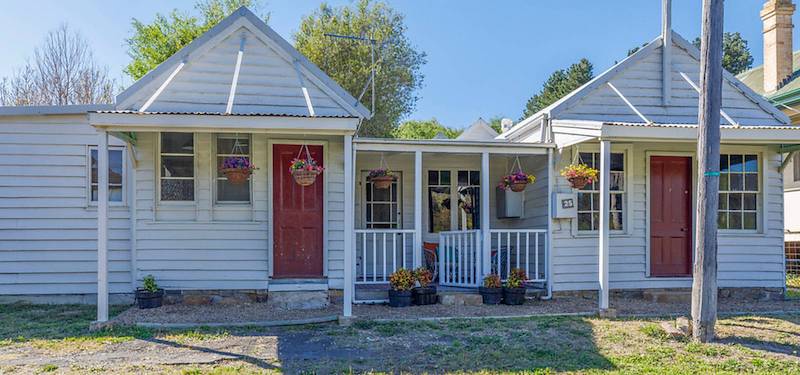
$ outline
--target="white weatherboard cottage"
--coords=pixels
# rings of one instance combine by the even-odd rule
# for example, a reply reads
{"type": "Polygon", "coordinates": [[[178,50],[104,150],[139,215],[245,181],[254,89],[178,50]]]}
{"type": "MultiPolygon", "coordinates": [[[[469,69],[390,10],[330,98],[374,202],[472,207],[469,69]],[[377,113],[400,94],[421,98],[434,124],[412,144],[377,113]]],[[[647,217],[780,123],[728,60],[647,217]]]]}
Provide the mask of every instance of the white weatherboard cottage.
{"type": "MultiPolygon", "coordinates": [[[[171,292],[238,293],[272,298],[301,293],[312,297],[343,289],[344,315],[350,316],[352,303],[381,299],[389,273],[402,266],[435,265],[441,286],[474,288],[492,270],[505,277],[513,266],[525,269],[534,286],[546,292],[600,291],[600,308],[608,308],[608,289],[689,288],[695,195],[698,53],[692,45],[670,31],[563,99],[513,127],[508,124],[499,137],[481,119],[456,140],[357,139],[354,133],[370,112],[244,7],[177,53],[117,97],[115,105],[0,108],[0,293],[4,300],[24,299],[98,302],[98,321],[107,320],[109,297],[129,296],[149,273],[171,292]],[[304,188],[292,181],[287,166],[304,145],[326,169],[313,185],[304,188]],[[231,154],[249,157],[259,168],[246,185],[233,185],[218,171],[220,161],[231,154]],[[557,171],[577,160],[601,169],[601,181],[575,192],[557,171]],[[519,168],[538,177],[523,193],[508,193],[495,187],[503,175],[519,168]],[[366,177],[370,170],[387,165],[398,177],[389,189],[376,189],[366,177]]],[[[800,130],[787,126],[788,118],[728,74],[724,82],[722,148],[724,162],[720,212],[719,280],[722,288],[770,291],[783,289],[783,212],[779,144],[800,143],[800,130]]]]}

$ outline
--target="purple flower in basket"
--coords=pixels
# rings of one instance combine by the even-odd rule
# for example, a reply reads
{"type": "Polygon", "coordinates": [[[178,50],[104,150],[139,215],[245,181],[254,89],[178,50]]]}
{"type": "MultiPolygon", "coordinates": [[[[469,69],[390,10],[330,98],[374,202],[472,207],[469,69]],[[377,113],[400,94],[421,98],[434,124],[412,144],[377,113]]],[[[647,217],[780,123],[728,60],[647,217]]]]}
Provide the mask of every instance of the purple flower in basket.
{"type": "Polygon", "coordinates": [[[247,170],[251,171],[257,169],[253,163],[247,157],[235,156],[231,156],[233,157],[228,157],[224,159],[222,165],[222,169],[236,169],[247,170]]]}

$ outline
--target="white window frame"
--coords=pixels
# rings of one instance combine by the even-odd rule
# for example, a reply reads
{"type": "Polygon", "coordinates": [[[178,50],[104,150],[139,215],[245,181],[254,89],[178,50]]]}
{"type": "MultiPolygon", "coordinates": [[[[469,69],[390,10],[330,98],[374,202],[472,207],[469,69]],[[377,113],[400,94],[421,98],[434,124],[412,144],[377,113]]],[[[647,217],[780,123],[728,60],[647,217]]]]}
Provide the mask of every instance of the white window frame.
{"type": "MultiPolygon", "coordinates": [[[[633,146],[629,144],[612,143],[611,153],[619,153],[623,154],[624,169],[623,174],[624,181],[623,188],[623,207],[622,211],[623,219],[623,230],[610,230],[610,236],[615,237],[622,237],[631,236],[633,232],[632,228],[633,222],[631,206],[632,202],[632,186],[631,176],[634,169],[633,154],[633,146]]],[[[578,230],[578,220],[577,216],[572,220],[571,229],[571,233],[573,237],[596,237],[600,234],[598,230],[578,230]]],[[[573,155],[578,152],[587,153],[599,153],[600,149],[599,144],[593,144],[587,145],[581,144],[580,147],[572,147],[573,155]]],[[[576,190],[576,198],[578,193],[583,191],[582,190],[576,190]]],[[[567,159],[566,164],[572,163],[567,159]]],[[[598,162],[598,170],[601,169],[598,162]]]]}
{"type": "Polygon", "coordinates": [[[170,153],[162,154],[161,149],[163,133],[188,133],[186,132],[178,132],[166,131],[158,133],[156,149],[156,163],[155,178],[156,202],[160,205],[196,205],[198,201],[198,184],[197,180],[198,172],[198,159],[197,154],[198,146],[196,133],[190,132],[193,136],[193,151],[192,155],[193,161],[193,177],[161,177],[162,156],[186,156],[189,154],[180,154],[170,153]],[[161,200],[161,183],[162,179],[176,179],[193,180],[194,200],[161,200]]]}
{"type": "MultiPolygon", "coordinates": [[[[362,200],[361,217],[363,220],[363,228],[368,229],[403,229],[403,220],[402,171],[391,171],[395,174],[396,178],[393,184],[396,185],[397,192],[396,193],[397,200],[387,204],[393,204],[397,206],[397,213],[394,224],[391,222],[387,223],[379,222],[376,224],[384,224],[395,225],[394,227],[386,228],[372,228],[369,226],[377,223],[367,220],[367,210],[371,209],[371,205],[375,203],[380,204],[386,204],[388,203],[383,201],[377,202],[371,202],[367,200],[367,190],[370,184],[368,180],[369,171],[361,171],[362,200]]],[[[374,212],[372,216],[374,219],[374,212]]]]}
{"type": "MultiPolygon", "coordinates": [[[[720,156],[725,155],[740,155],[744,158],[744,155],[755,155],[757,159],[756,163],[758,167],[757,175],[758,187],[758,191],[740,190],[742,191],[724,190],[720,189],[718,193],[735,193],[756,193],[756,207],[755,211],[756,217],[755,221],[756,225],[756,229],[719,229],[720,234],[755,234],[764,232],[764,210],[766,206],[765,198],[766,200],[764,177],[763,178],[766,165],[763,153],[759,151],[754,151],[750,149],[745,148],[736,150],[726,149],[720,150],[720,156]]],[[[753,212],[753,210],[744,210],[744,201],[742,201],[742,209],[733,212],[753,212]]],[[[743,178],[742,184],[744,188],[745,182],[743,178]]],[[[730,212],[732,211],[726,208],[725,212],[730,212]]],[[[744,172],[734,172],[736,173],[747,174],[744,172]]],[[[721,211],[718,208],[717,214],[721,211]]],[[[743,160],[743,169],[744,167],[744,160],[743,160]]]]}
{"type": "MultiPolygon", "coordinates": [[[[458,171],[475,172],[481,173],[479,169],[469,168],[434,168],[426,168],[422,177],[424,184],[423,192],[424,196],[423,209],[425,232],[430,235],[438,235],[438,232],[431,232],[430,211],[430,187],[449,187],[451,203],[450,212],[450,231],[462,230],[458,221],[458,210],[454,208],[452,202],[458,202],[458,171]],[[428,178],[431,171],[441,172],[444,171],[450,172],[450,185],[435,184],[431,185],[428,178]]],[[[480,187],[480,185],[464,185],[467,187],[480,187]]],[[[479,200],[484,198],[479,195],[479,200]]],[[[481,188],[477,193],[481,194],[481,188]]]]}
{"type": "Polygon", "coordinates": [[[252,134],[246,134],[245,136],[248,140],[248,149],[249,153],[247,155],[231,154],[220,154],[218,148],[218,141],[219,137],[232,139],[237,138],[235,134],[215,134],[212,140],[213,144],[212,160],[213,176],[213,188],[212,186],[214,205],[250,206],[253,201],[253,178],[248,179],[249,189],[249,196],[248,201],[224,201],[218,199],[218,180],[226,180],[226,177],[220,173],[219,169],[218,160],[219,157],[237,156],[246,156],[252,163],[253,159],[253,138],[252,134]]]}
{"type": "MultiPolygon", "coordinates": [[[[108,151],[122,151],[122,180],[120,186],[123,189],[121,193],[122,197],[121,201],[108,201],[110,206],[126,206],[127,202],[127,190],[126,185],[128,169],[128,165],[126,150],[126,146],[114,146],[108,145],[108,151]]],[[[92,166],[91,153],[99,148],[97,145],[88,145],[86,152],[86,190],[87,194],[86,198],[87,202],[87,206],[97,206],[98,202],[93,200],[92,199],[92,187],[95,185],[100,185],[92,182],[92,166]]],[[[109,182],[109,186],[117,185],[109,182]]],[[[99,161],[99,152],[98,154],[98,163],[99,161]]]]}

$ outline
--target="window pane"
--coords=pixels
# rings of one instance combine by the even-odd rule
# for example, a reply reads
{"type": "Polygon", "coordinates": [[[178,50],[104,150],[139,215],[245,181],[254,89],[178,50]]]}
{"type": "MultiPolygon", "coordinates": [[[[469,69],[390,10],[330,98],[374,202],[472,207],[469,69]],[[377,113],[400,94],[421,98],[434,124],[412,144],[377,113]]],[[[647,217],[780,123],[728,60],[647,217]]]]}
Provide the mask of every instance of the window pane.
{"type": "MultiPolygon", "coordinates": [[[[109,192],[109,201],[116,202],[122,202],[122,179],[123,175],[122,152],[121,150],[109,150],[108,153],[109,170],[108,174],[109,192]]],[[[91,201],[97,201],[97,185],[99,177],[98,174],[98,163],[97,156],[98,154],[96,149],[92,149],[90,152],[91,174],[91,183],[94,184],[91,189],[91,201]]]]}
{"type": "Polygon", "coordinates": [[[122,150],[109,150],[109,183],[114,184],[122,184],[123,165],[122,156],[122,150]]]}
{"type": "Polygon", "coordinates": [[[372,201],[379,202],[389,202],[390,200],[390,189],[378,189],[374,188],[374,184],[373,187],[372,197],[372,201]]]}
{"type": "Polygon", "coordinates": [[[189,179],[173,180],[161,180],[161,200],[170,201],[194,201],[194,180],[189,179]]]}
{"type": "Polygon", "coordinates": [[[745,212],[743,215],[743,229],[748,229],[753,230],[757,229],[756,214],[755,212],[745,212]]]}
{"type": "Polygon", "coordinates": [[[733,172],[739,172],[743,171],[743,159],[742,155],[730,155],[730,170],[733,172]]]}
{"type": "Polygon", "coordinates": [[[372,201],[372,194],[374,187],[372,183],[368,182],[366,182],[366,201],[368,202],[372,201]]]}
{"type": "Polygon", "coordinates": [[[727,212],[719,212],[718,215],[718,225],[719,229],[728,229],[728,222],[727,218],[728,218],[727,212]]]}
{"type": "Polygon", "coordinates": [[[246,183],[237,185],[232,184],[226,180],[217,180],[217,200],[220,201],[250,202],[250,184],[246,183]]]}
{"type": "Polygon", "coordinates": [[[471,171],[469,172],[470,176],[470,185],[480,186],[480,171],[471,171]]]}
{"type": "Polygon", "coordinates": [[[743,195],[743,209],[746,210],[751,210],[755,211],[757,208],[757,194],[753,193],[746,193],[744,194],[743,195]]]}
{"type": "Polygon", "coordinates": [[[592,230],[592,221],[591,223],[592,214],[590,213],[579,213],[578,216],[578,230],[592,230]]]}
{"type": "Polygon", "coordinates": [[[726,193],[720,193],[719,196],[719,207],[718,205],[719,210],[727,210],[728,208],[728,194],[726,193]]]}
{"type": "Polygon", "coordinates": [[[114,202],[121,202],[123,194],[122,191],[123,190],[121,186],[110,186],[109,189],[109,201],[114,202]]]}
{"type": "Polygon", "coordinates": [[[371,221],[376,222],[382,222],[384,223],[393,222],[391,212],[391,204],[372,204],[372,216],[371,221]]]}
{"type": "Polygon", "coordinates": [[[161,153],[167,153],[193,154],[193,133],[162,133],[161,138],[161,153]]]}
{"type": "Polygon", "coordinates": [[[440,185],[449,185],[451,180],[450,175],[450,171],[440,171],[439,173],[440,181],[440,185]]]}
{"type": "Polygon", "coordinates": [[[583,153],[579,153],[579,162],[585,164],[590,167],[594,168],[595,167],[592,153],[585,153],[581,152],[583,153]]]}
{"type": "Polygon", "coordinates": [[[611,210],[615,210],[622,211],[623,207],[623,195],[618,193],[619,194],[615,194],[613,193],[611,194],[610,195],[610,208],[611,210]]]}
{"type": "Polygon", "coordinates": [[[473,229],[480,229],[479,220],[480,214],[479,210],[480,204],[479,196],[480,192],[478,187],[470,187],[468,188],[459,188],[459,195],[458,225],[460,229],[464,229],[468,230],[473,229]]]}
{"type": "Polygon", "coordinates": [[[429,227],[431,233],[436,233],[442,231],[450,230],[450,219],[451,215],[450,206],[450,187],[429,187],[429,227]]]}
{"type": "Polygon", "coordinates": [[[587,193],[578,193],[578,210],[581,211],[590,211],[592,207],[591,202],[591,194],[587,193]]]}
{"type": "Polygon", "coordinates": [[[611,153],[611,163],[610,170],[613,171],[624,171],[624,154],[620,153],[611,153]]]}
{"type": "Polygon", "coordinates": [[[742,208],[742,194],[737,193],[733,193],[729,195],[729,210],[741,210],[742,208]]]}
{"type": "Polygon", "coordinates": [[[238,140],[238,147],[235,147],[237,138],[234,136],[217,136],[217,154],[250,155],[249,136],[239,137],[238,140]]]}
{"type": "Polygon", "coordinates": [[[611,212],[610,215],[610,222],[609,224],[610,230],[623,230],[623,214],[620,212],[611,212]]]}
{"type": "Polygon", "coordinates": [[[724,191],[730,190],[729,189],[730,185],[729,184],[729,174],[727,173],[721,173],[720,178],[719,186],[719,190],[724,191]]]}
{"type": "Polygon", "coordinates": [[[459,171],[457,172],[458,176],[458,185],[463,186],[469,185],[469,172],[467,171],[459,171]]]}
{"type": "Polygon", "coordinates": [[[194,160],[193,156],[164,156],[162,159],[162,170],[161,177],[193,177],[194,164],[194,160]]]}
{"type": "Polygon", "coordinates": [[[438,171],[429,171],[428,174],[428,184],[431,185],[438,185],[439,183],[439,176],[438,171]]]}
{"type": "Polygon", "coordinates": [[[611,172],[610,177],[610,190],[624,190],[624,172],[611,172]]]}
{"type": "Polygon", "coordinates": [[[749,191],[758,191],[758,174],[756,173],[749,173],[745,174],[745,183],[744,190],[749,191]]]}
{"type": "Polygon", "coordinates": [[[592,229],[594,230],[598,230],[599,228],[599,212],[595,212],[593,213],[592,214],[592,222],[593,220],[592,229]]]}
{"type": "Polygon", "coordinates": [[[744,170],[747,172],[757,172],[758,170],[758,164],[757,155],[745,155],[745,163],[744,170]]]}
{"type": "Polygon", "coordinates": [[[600,210],[599,194],[600,193],[593,193],[591,194],[592,198],[592,209],[596,211],[600,210]]]}
{"type": "Polygon", "coordinates": [[[729,190],[734,191],[742,191],[744,187],[743,179],[743,175],[738,173],[735,173],[730,175],[730,185],[729,190]]]}
{"type": "Polygon", "coordinates": [[[720,171],[723,172],[727,172],[731,169],[729,169],[728,159],[728,155],[724,154],[721,154],[720,157],[720,171]]]}
{"type": "Polygon", "coordinates": [[[742,213],[740,212],[729,212],[728,217],[728,221],[729,229],[742,229],[742,213]]]}

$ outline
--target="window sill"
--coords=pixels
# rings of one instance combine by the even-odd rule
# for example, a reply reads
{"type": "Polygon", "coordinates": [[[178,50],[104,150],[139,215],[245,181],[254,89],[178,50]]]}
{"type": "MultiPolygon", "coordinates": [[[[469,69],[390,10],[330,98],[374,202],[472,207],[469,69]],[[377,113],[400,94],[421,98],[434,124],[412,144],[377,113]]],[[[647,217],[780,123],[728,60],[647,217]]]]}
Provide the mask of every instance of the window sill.
{"type": "MultiPolygon", "coordinates": [[[[110,208],[108,209],[127,209],[130,207],[126,204],[122,203],[117,203],[115,204],[109,203],[108,207],[110,208]]],[[[90,211],[96,211],[98,207],[99,206],[95,203],[88,205],[84,207],[85,210],[90,211]]]]}
{"type": "MultiPolygon", "coordinates": [[[[573,232],[572,235],[573,238],[599,238],[599,232],[594,231],[592,232],[573,232]]],[[[609,235],[610,238],[616,238],[631,237],[633,234],[623,231],[618,232],[611,232],[609,235]]]]}
{"type": "Polygon", "coordinates": [[[718,230],[718,237],[745,237],[760,236],[764,236],[766,232],[755,230],[718,230]]]}

